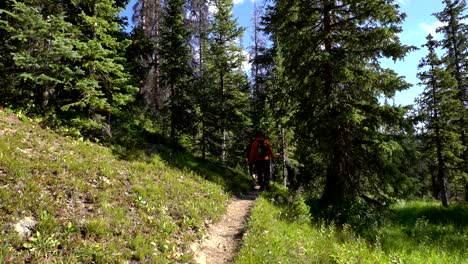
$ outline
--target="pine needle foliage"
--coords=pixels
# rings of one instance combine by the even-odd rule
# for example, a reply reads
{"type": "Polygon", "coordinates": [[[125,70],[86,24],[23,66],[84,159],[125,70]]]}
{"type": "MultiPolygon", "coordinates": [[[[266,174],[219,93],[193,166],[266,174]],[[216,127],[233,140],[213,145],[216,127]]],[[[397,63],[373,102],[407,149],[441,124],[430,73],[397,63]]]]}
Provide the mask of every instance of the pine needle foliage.
{"type": "Polygon", "coordinates": [[[296,105],[292,119],[296,139],[300,140],[302,148],[297,151],[298,159],[305,163],[312,153],[317,153],[324,163],[325,171],[316,173],[316,176],[325,175],[325,187],[322,197],[323,208],[330,207],[337,212],[360,199],[384,202],[393,196],[391,186],[400,181],[384,173],[384,169],[392,164],[392,157],[401,151],[401,146],[392,138],[396,135],[389,128],[398,128],[406,109],[379,103],[379,96],[390,97],[398,91],[408,88],[409,84],[391,70],[381,68],[378,59],[384,58],[400,59],[413,48],[401,44],[397,36],[401,30],[400,25],[405,17],[391,1],[274,1],[270,9],[266,23],[273,40],[281,49],[283,59],[284,75],[291,85],[283,87],[296,105]]]}

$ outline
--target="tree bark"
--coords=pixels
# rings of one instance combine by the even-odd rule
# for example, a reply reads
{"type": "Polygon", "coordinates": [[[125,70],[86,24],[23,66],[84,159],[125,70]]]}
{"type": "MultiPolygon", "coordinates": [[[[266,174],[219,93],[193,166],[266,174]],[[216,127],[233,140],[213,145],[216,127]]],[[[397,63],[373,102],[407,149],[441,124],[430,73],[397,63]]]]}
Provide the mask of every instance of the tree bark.
{"type": "Polygon", "coordinates": [[[355,165],[354,167],[354,162],[347,149],[350,144],[347,144],[349,137],[342,127],[335,131],[335,143],[333,152],[332,161],[328,167],[327,172],[327,176],[324,190],[321,199],[320,204],[324,207],[330,206],[335,207],[348,204],[354,200],[356,195],[356,186],[354,186],[354,182],[357,178],[357,173],[355,165]]]}

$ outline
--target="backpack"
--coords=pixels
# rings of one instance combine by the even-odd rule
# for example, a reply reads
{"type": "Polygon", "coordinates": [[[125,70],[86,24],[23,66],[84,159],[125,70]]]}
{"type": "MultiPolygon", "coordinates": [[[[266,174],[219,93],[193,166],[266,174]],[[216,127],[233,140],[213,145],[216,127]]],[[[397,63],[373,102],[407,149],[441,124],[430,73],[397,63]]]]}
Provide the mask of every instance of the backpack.
{"type": "Polygon", "coordinates": [[[258,155],[263,157],[268,155],[266,146],[264,140],[259,140],[261,141],[258,141],[257,151],[258,155]]]}

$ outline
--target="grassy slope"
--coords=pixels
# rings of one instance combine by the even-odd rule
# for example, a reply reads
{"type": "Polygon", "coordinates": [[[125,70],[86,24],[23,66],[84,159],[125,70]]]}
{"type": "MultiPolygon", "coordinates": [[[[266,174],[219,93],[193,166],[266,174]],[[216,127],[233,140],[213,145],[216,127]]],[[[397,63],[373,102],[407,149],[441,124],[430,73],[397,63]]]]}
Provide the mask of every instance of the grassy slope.
{"type": "MultiPolygon", "coordinates": [[[[81,142],[59,136],[51,131],[44,130],[32,121],[18,119],[15,115],[0,111],[0,262],[11,263],[20,263],[24,261],[35,263],[120,263],[128,260],[153,263],[186,262],[192,258],[187,249],[190,242],[199,237],[206,221],[216,221],[224,212],[229,195],[217,184],[211,183],[188,169],[177,169],[169,165],[155,154],[149,162],[125,161],[117,159],[109,149],[86,142],[81,142]],[[24,217],[34,217],[38,223],[30,236],[20,239],[12,226],[24,217]]],[[[214,179],[220,175],[209,175],[214,179]]]]}
{"type": "Polygon", "coordinates": [[[349,227],[339,230],[333,226],[312,224],[304,222],[292,221],[288,215],[293,211],[287,206],[279,206],[278,195],[273,192],[263,193],[253,210],[247,227],[248,231],[244,237],[243,245],[235,262],[239,264],[282,263],[436,263],[468,263],[468,205],[455,205],[447,209],[441,208],[439,203],[421,202],[403,203],[396,205],[392,208],[394,215],[388,219],[383,227],[368,234],[366,239],[355,234],[349,227]]]}

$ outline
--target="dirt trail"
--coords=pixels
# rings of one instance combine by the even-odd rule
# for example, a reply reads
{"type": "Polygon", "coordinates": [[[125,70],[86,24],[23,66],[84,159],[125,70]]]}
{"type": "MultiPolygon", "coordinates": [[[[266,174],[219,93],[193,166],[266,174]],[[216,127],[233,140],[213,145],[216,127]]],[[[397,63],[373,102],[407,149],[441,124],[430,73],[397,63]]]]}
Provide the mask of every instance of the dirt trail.
{"type": "Polygon", "coordinates": [[[194,256],[195,262],[199,264],[214,264],[231,263],[237,251],[244,232],[244,226],[247,218],[257,196],[258,196],[258,192],[254,191],[242,196],[233,198],[232,198],[228,206],[226,215],[224,217],[221,221],[208,227],[207,237],[202,241],[196,243],[191,246],[194,256]]]}

